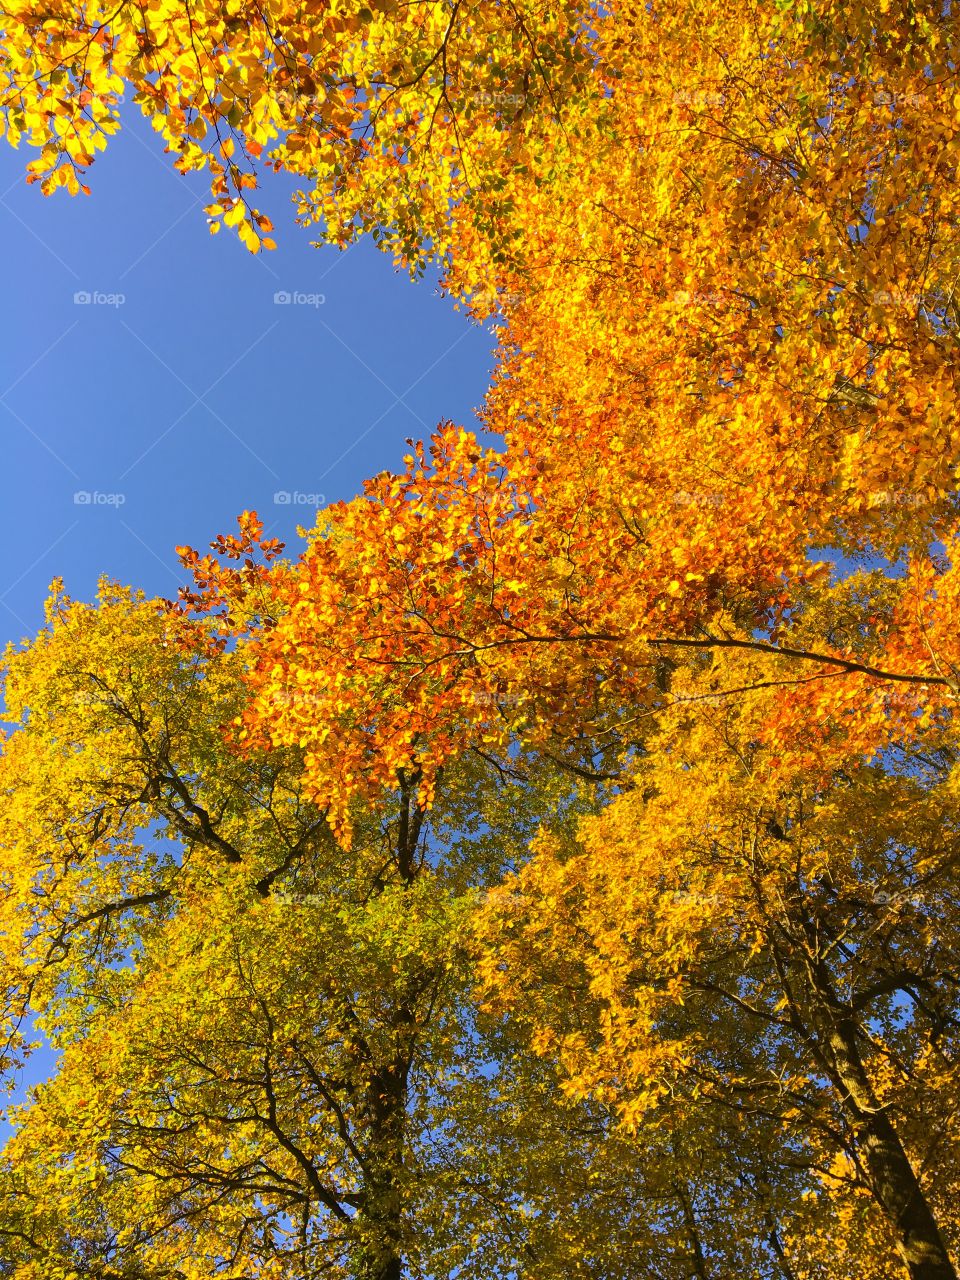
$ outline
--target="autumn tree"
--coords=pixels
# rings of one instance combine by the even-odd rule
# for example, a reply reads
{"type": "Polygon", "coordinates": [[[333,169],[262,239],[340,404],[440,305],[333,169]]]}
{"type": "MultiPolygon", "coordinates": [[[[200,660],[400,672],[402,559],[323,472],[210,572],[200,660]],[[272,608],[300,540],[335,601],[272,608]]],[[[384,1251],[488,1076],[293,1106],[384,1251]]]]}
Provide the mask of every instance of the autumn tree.
{"type": "MultiPolygon", "coordinates": [[[[0,1159],[0,1272],[17,1280],[245,1277],[349,1276],[364,1280],[443,1275],[639,1278],[690,1253],[689,1227],[679,1215],[673,1183],[696,1175],[664,1142],[641,1147],[604,1103],[563,1101],[553,1064],[531,1053],[509,1022],[482,1010],[474,997],[469,920],[508,866],[519,865],[538,825],[574,830],[576,815],[596,808],[596,793],[562,768],[531,774],[519,760],[508,774],[475,751],[445,769],[427,813],[416,776],[398,772],[396,787],[375,806],[353,808],[349,848],[306,793],[303,754],[296,748],[238,753],[229,727],[245,703],[246,642],[239,620],[230,636],[219,617],[200,619],[106,582],[91,606],[54,591],[43,632],[5,655],[6,738],[2,755],[3,958],[8,1052],[20,1055],[41,1035],[58,1054],[54,1074],[8,1113],[14,1129],[0,1159]]],[[[304,688],[304,705],[334,724],[327,697],[304,688]]],[[[258,527],[248,516],[243,537],[219,543],[230,552],[258,527]]],[[[249,623],[257,586],[250,572],[249,623]]]]}
{"type": "Polygon", "coordinates": [[[430,255],[446,256],[462,234],[455,229],[463,214],[485,264],[502,251],[500,210],[510,204],[509,176],[536,161],[566,102],[578,95],[591,67],[587,42],[590,8],[524,0],[400,4],[395,0],[349,0],[324,7],[246,3],[199,5],[165,0],[160,6],[7,6],[0,46],[0,100],[8,139],[40,149],[27,168],[45,192],[87,190],[85,174],[121,124],[120,105],[124,93],[150,119],[181,172],[200,171],[210,175],[212,201],[207,211],[212,231],[233,227],[252,251],[271,246],[269,221],[249,203],[263,170],[285,170],[303,179],[297,212],[305,225],[320,223],[322,236],[341,245],[361,230],[372,231],[414,270],[430,255]]]}
{"type": "Polygon", "coordinates": [[[854,1222],[869,1224],[848,1247],[849,1269],[953,1277],[953,1081],[956,965],[953,943],[934,926],[957,918],[950,828],[940,788],[912,777],[930,751],[947,751],[957,688],[953,262],[953,48],[950,16],[912,11],[904,32],[849,6],[803,21],[795,14],[704,17],[709,39],[691,44],[688,6],[619,15],[619,63],[638,72],[609,97],[631,141],[616,164],[585,152],[581,183],[527,187],[522,227],[539,258],[518,258],[504,302],[509,322],[487,420],[508,438],[501,455],[449,428],[398,477],[378,477],[355,521],[378,533],[346,567],[318,531],[297,574],[273,587],[293,608],[276,632],[264,635],[247,730],[279,745],[308,736],[317,794],[334,803],[378,781],[408,759],[431,769],[467,741],[508,755],[515,741],[556,756],[559,739],[586,770],[600,745],[627,776],[650,753],[637,790],[684,763],[648,837],[639,821],[614,843],[615,814],[569,873],[561,850],[538,855],[503,927],[533,941],[529,964],[494,930],[490,977],[523,964],[513,1017],[545,1002],[538,1043],[593,1095],[643,1109],[653,1065],[673,1068],[676,1019],[705,1054],[723,1107],[749,1088],[769,1112],[775,1167],[797,1161],[810,1172],[821,1227],[777,1236],[794,1274],[828,1268],[854,1222]],[[277,703],[276,691],[335,671],[346,700],[372,711],[391,670],[416,711],[401,722],[366,714],[348,752],[335,757],[317,732],[277,703]],[[752,793],[731,834],[715,787],[738,764],[671,719],[674,679],[701,653],[728,677],[684,693],[683,716],[700,725],[714,701],[750,726],[732,745],[778,803],[752,793]],[[660,950],[686,929],[692,958],[717,990],[692,1000],[660,950]],[[710,859],[745,847],[736,891],[686,888],[700,848],[707,882],[721,875],[710,859]],[[544,993],[543,978],[569,950],[581,951],[594,1003],[573,997],[568,969],[544,993]],[[847,816],[847,846],[825,849],[815,823],[839,793],[847,816]],[[786,795],[810,813],[809,852],[778,811],[786,795]],[[844,557],[879,556],[882,580],[845,582],[844,557]],[[940,859],[924,912],[912,887],[927,856],[940,859]],[[674,840],[677,883],[664,898],[662,841],[674,840]],[[639,860],[650,867],[651,906],[632,887],[639,860]],[[909,808],[916,830],[892,826],[886,804],[909,808]],[[701,751],[697,804],[681,802],[701,751]],[[637,1027],[645,1053],[624,1073],[637,1027]],[[595,913],[612,937],[597,942],[595,913]],[[903,754],[906,780],[889,767],[903,754]]]}
{"type": "MultiPolygon", "coordinates": [[[[805,592],[827,582],[835,555],[875,554],[910,573],[896,625],[879,629],[863,614],[872,641],[853,656],[839,631],[793,656],[815,683],[786,703],[803,731],[814,703],[830,715],[840,700],[858,708],[864,738],[883,732],[890,688],[932,713],[951,706],[957,668],[948,593],[955,559],[954,19],[939,6],[915,7],[896,24],[882,7],[842,2],[814,13],[803,6],[752,6],[735,14],[693,4],[619,5],[608,10],[441,7],[348,11],[316,20],[311,57],[378,67],[388,40],[404,46],[424,73],[403,89],[385,80],[378,90],[391,105],[383,119],[350,90],[355,128],[366,141],[348,178],[362,215],[308,146],[301,159],[316,186],[307,203],[334,241],[367,227],[390,240],[402,205],[421,247],[445,260],[447,287],[483,313],[494,290],[506,323],[485,419],[507,446],[493,450],[449,425],[399,474],[372,479],[366,501],[342,516],[362,551],[339,565],[318,528],[298,567],[272,581],[285,622],[264,639],[247,729],[253,739],[302,744],[318,800],[342,809],[356,791],[393,783],[395,766],[420,770],[428,795],[433,770],[466,740],[558,732],[581,744],[603,734],[606,712],[629,719],[656,707],[663,669],[689,648],[781,648],[785,625],[805,592]],[[475,64],[512,76],[537,31],[543,100],[514,119],[452,112],[451,49],[482,38],[498,46],[475,64]],[[283,691],[332,682],[353,727],[336,739],[283,691]],[[444,172],[445,233],[396,183],[431,193],[444,172]],[[381,715],[391,680],[403,688],[402,713],[381,715]],[[389,145],[402,148],[392,182],[379,182],[389,145]],[[468,181],[470,146],[489,166],[468,181]],[[393,108],[430,125],[408,131],[393,108]]],[[[249,57],[250,94],[236,126],[287,93],[282,71],[249,57]]],[[[234,51],[213,41],[210,74],[226,95],[234,51]]],[[[187,92],[164,62],[150,92],[187,92]]],[[[165,29],[172,48],[183,35],[176,9],[165,29]]],[[[258,23],[230,39],[262,41],[258,23]]]]}
{"type": "MultiPolygon", "coordinates": [[[[815,1275],[844,1239],[848,1273],[888,1273],[898,1253],[912,1276],[949,1276],[953,1186],[956,996],[956,854],[950,803],[954,757],[949,677],[898,676],[870,665],[878,634],[908,671],[953,644],[944,630],[954,572],[941,566],[931,577],[841,573],[798,596],[777,645],[736,639],[736,617],[725,620],[717,642],[661,645],[649,687],[630,685],[630,668],[601,667],[604,636],[595,637],[592,703],[580,692],[591,678],[587,645],[545,668],[543,631],[526,636],[539,676],[551,669],[573,694],[564,706],[467,641],[449,634],[449,667],[435,661],[433,675],[447,692],[474,681],[474,713],[427,722],[431,747],[474,751],[506,775],[551,764],[595,786],[603,813],[583,821],[581,832],[538,836],[532,861],[511,889],[492,891],[477,958],[495,1009],[530,1028],[530,1045],[566,1071],[568,1095],[614,1107],[629,1132],[674,1131],[687,1108],[716,1143],[710,1191],[747,1174],[751,1148],[722,1139],[725,1112],[748,1117],[766,1164],[744,1208],[737,1239],[756,1238],[751,1216],[762,1210],[773,1223],[763,1235],[782,1274],[815,1275]],[[791,1206],[787,1190],[799,1178],[812,1204],[809,1222],[791,1206]],[[847,1238],[853,1221],[864,1222],[857,1249],[847,1238]]],[[[299,722],[311,746],[309,785],[372,761],[385,760],[400,722],[383,698],[393,670],[419,669],[420,652],[393,639],[389,626],[371,637],[381,674],[379,714],[369,713],[354,760],[332,761],[306,718],[264,719],[265,692],[279,700],[289,670],[305,689],[318,688],[323,673],[279,648],[307,630],[296,615],[344,622],[364,556],[381,556],[379,539],[363,545],[350,519],[318,532],[306,563],[312,576],[304,592],[304,568],[242,569],[188,552],[201,591],[185,596],[190,608],[217,602],[239,621],[256,591],[292,612],[252,637],[254,705],[234,723],[239,742],[250,742],[250,723],[272,729],[275,749],[294,741],[275,730],[299,722]]],[[[488,516],[512,502],[506,483],[476,497],[465,484],[448,503],[422,504],[412,539],[394,523],[395,572],[412,599],[429,573],[438,524],[481,538],[488,516]]],[[[465,555],[457,610],[479,616],[494,598],[465,555]]],[[[505,650],[518,650],[525,620],[521,602],[499,618],[505,650]]],[[[333,695],[345,706],[369,676],[357,662],[333,695]]],[[[401,750],[419,750],[410,702],[405,709],[401,750]]],[[[369,771],[355,794],[376,797],[389,775],[369,771]]],[[[337,627],[328,624],[326,650],[336,671],[337,627]]],[[[236,559],[256,549],[255,535],[232,547],[236,559]]],[[[377,505],[357,503],[345,515],[367,516],[377,505]]],[[[429,647],[438,635],[426,624],[418,633],[429,647]]],[[[417,619],[408,604],[406,636],[417,619]]]]}
{"type": "Polygon", "coordinates": [[[577,781],[595,809],[575,831],[543,829],[528,868],[493,897],[477,945],[491,1000],[566,1077],[571,1103],[612,1108],[643,1150],[665,1150],[691,1122],[710,1139],[709,1158],[660,1184],[696,1275],[732,1265],[787,1275],[954,1276],[956,962],[952,720],[960,679],[956,486],[957,34],[950,6],[842,0],[729,8],[672,0],[660,5],[342,5],[319,13],[182,8],[51,13],[26,3],[9,16],[3,47],[8,129],[42,148],[33,176],[70,189],[116,123],[116,96],[127,82],[185,169],[210,170],[212,226],[235,225],[252,249],[270,229],[247,203],[259,155],[304,176],[299,215],[335,244],[369,229],[414,271],[432,254],[444,263],[446,287],[480,314],[502,312],[498,365],[484,420],[506,444],[491,449],[451,424],[411,451],[402,474],[374,477],[361,499],[322,516],[298,562],[275,562],[250,520],[211,557],[184,551],[196,579],[170,624],[244,646],[228,734],[234,769],[294,755],[304,804],[329,820],[337,849],[369,847],[371,813],[399,828],[403,787],[442,814],[448,772],[476,760],[504,783],[550,775],[577,781]],[[702,1227],[722,1201],[759,1252],[730,1262],[702,1227]],[[737,1142],[730,1116],[744,1117],[753,1145],[737,1142]],[[850,573],[865,556],[875,574],[850,573]]]}
{"type": "Polygon", "coordinates": [[[7,984],[17,1014],[31,1013],[61,1054],[59,1069],[28,1111],[7,1154],[5,1239],[15,1275],[203,1274],[216,1270],[308,1275],[351,1257],[353,1275],[382,1279],[398,1276],[406,1241],[404,1166],[416,1057],[445,1024],[455,963],[443,938],[457,913],[454,898],[422,889],[426,842],[413,779],[400,781],[393,804],[370,826],[345,867],[322,814],[305,801],[292,754],[242,762],[225,753],[217,725],[238,697],[237,662],[200,629],[172,625],[151,602],[106,586],[97,609],[54,597],[48,628],[29,650],[11,656],[6,687],[10,717],[19,724],[4,749],[7,984]]]}
{"type": "Polygon", "coordinates": [[[573,1095],[594,1094],[618,1106],[628,1129],[669,1124],[676,1109],[710,1116],[732,1112],[767,1135],[775,1167],[804,1172],[805,1192],[822,1209],[803,1234],[789,1230],[782,1242],[792,1275],[819,1274],[839,1248],[828,1227],[837,1212],[849,1233],[863,1219],[872,1247],[862,1259],[860,1235],[842,1245],[852,1264],[895,1269],[898,1254],[911,1277],[954,1277],[948,1249],[957,1247],[956,1099],[960,1021],[957,924],[958,858],[955,733],[939,724],[891,746],[870,764],[846,742],[841,721],[824,734],[815,751],[775,753],[763,740],[780,691],[727,692],[757,683],[756,660],[732,656],[675,670],[671,683],[672,703],[631,770],[629,783],[599,816],[584,818],[574,842],[542,834],[529,864],[488,902],[485,930],[489,949],[483,964],[492,998],[528,1024],[537,1047],[564,1062],[573,1095]]]}

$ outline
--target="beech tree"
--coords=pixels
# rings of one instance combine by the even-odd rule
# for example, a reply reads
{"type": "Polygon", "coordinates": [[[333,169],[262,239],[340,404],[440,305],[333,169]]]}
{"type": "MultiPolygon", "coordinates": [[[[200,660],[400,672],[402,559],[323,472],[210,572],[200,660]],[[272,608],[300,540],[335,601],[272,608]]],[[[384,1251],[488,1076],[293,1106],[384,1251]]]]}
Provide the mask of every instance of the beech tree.
{"type": "MultiPolygon", "coordinates": [[[[341,3],[321,11],[190,6],[49,11],[28,1],[8,14],[0,55],[10,136],[41,148],[30,176],[72,191],[117,122],[117,96],[127,84],[183,168],[211,173],[211,229],[234,225],[249,248],[269,247],[269,223],[250,205],[258,161],[303,175],[298,216],[334,244],[370,230],[414,273],[433,256],[453,297],[503,323],[484,423],[506,443],[493,449],[452,423],[317,522],[299,559],[281,561],[252,512],[208,554],[180,549],[194,582],[155,625],[232,680],[200,757],[154,776],[134,768],[133,727],[87,752],[41,725],[42,681],[14,705],[29,711],[10,740],[10,1013],[67,1008],[63,1091],[85,1037],[105,1033],[90,992],[133,985],[122,1015],[159,1029],[161,979],[125,978],[141,935],[181,956],[212,928],[211,977],[188,1031],[223,1059],[221,1000],[236,1001],[248,1065],[229,1087],[259,1098],[215,1159],[250,1161],[248,1181],[210,1192],[205,1103],[188,1112],[189,1135],[162,1133],[163,1157],[188,1163],[148,1184],[150,1267],[300,1266],[306,1254],[371,1277],[411,1270],[618,1271],[602,1241],[623,1207],[637,1274],[917,1277],[956,1276],[956,700],[959,687],[957,458],[957,27],[951,6],[840,0],[723,9],[691,0],[609,5],[341,3]],[[474,1068],[450,1115],[480,1117],[482,1025],[516,1072],[485,1141],[501,1188],[520,1145],[518,1200],[493,1197],[510,1224],[473,1253],[417,1255],[405,1236],[414,1215],[411,1143],[463,1052],[474,1068]],[[285,838],[231,834],[244,797],[281,769],[313,834],[301,850],[348,912],[312,923],[331,948],[359,956],[377,1033],[366,1049],[344,1028],[339,971],[286,935],[276,957],[259,923],[296,869],[297,822],[285,838]],[[312,1098],[314,1071],[344,1113],[313,1156],[272,1114],[273,1032],[285,1005],[304,1010],[286,1080],[312,1098]],[[413,852],[436,831],[473,830],[490,860],[455,873],[413,852]],[[37,863],[43,830],[104,849],[94,899],[77,861],[37,863]],[[305,1197],[329,1236],[296,1235],[293,1190],[258,1184],[263,1157],[305,1197]],[[137,833],[146,819],[189,845],[166,864],[137,833]],[[297,1004],[300,964],[326,975],[331,1004],[297,1004]],[[172,887],[211,875],[210,902],[186,916],[172,887]],[[526,1212],[533,1189],[572,1223],[560,1235],[526,1212]],[[514,1109],[529,1095],[543,1120],[519,1142],[514,1109]],[[590,1172],[574,1184],[557,1151],[565,1140],[590,1172]],[[133,776],[102,818],[89,796],[133,776]],[[249,913],[228,887],[249,869],[249,913]],[[430,1088],[410,1085],[431,1062],[430,1088]]],[[[96,1200],[74,1199],[83,1229],[47,1249],[40,1271],[131,1216],[143,1165],[118,1172],[126,1138],[96,1148],[43,1137],[39,1110],[17,1132],[31,1178],[98,1178],[96,1200]]],[[[154,1098],[126,1049],[101,1115],[122,1116],[121,1089],[154,1098]]],[[[443,1193],[445,1231],[463,1241],[473,1201],[443,1193]]],[[[55,1228],[25,1218],[12,1237],[24,1258],[55,1228]]],[[[41,667],[46,638],[11,673],[41,667]]]]}
{"type": "MultiPolygon", "coordinates": [[[[391,800],[358,816],[348,851],[304,793],[300,752],[237,755],[221,733],[244,698],[242,648],[223,645],[214,625],[186,620],[158,603],[106,583],[96,605],[75,602],[56,589],[47,627],[30,646],[8,652],[5,691],[11,733],[2,753],[3,955],[9,1057],[27,1051],[27,1016],[59,1054],[55,1074],[14,1110],[0,1178],[0,1268],[11,1277],[302,1277],[338,1274],[377,1280],[469,1270],[493,1276],[507,1260],[517,1274],[564,1275],[571,1255],[593,1276],[623,1274],[608,1244],[633,1215],[604,1149],[610,1113],[589,1106],[568,1114],[549,1085],[550,1073],[476,1006],[463,938],[473,891],[498,879],[564,790],[557,781],[508,788],[480,758],[447,771],[429,817],[418,798],[416,776],[400,775],[391,800]],[[566,1148],[583,1162],[571,1179],[566,1148]]],[[[611,1143],[634,1159],[626,1136],[611,1143]]]]}
{"type": "MultiPolygon", "coordinates": [[[[253,739],[301,744],[318,803],[344,811],[355,793],[393,784],[395,766],[419,771],[428,796],[434,768],[468,739],[536,732],[594,736],[598,698],[630,717],[657,705],[659,671],[689,648],[795,649],[798,686],[783,694],[781,733],[839,713],[870,747],[922,715],[950,712],[960,667],[953,624],[955,561],[955,20],[940,5],[915,6],[896,23],[882,6],[845,3],[822,8],[753,6],[733,14],[691,4],[620,5],[601,11],[490,6],[375,7],[296,18],[288,43],[305,42],[331,82],[298,111],[349,98],[353,133],[327,167],[319,142],[300,154],[315,191],[301,205],[335,243],[366,228],[387,239],[410,235],[401,259],[443,258],[448,288],[482,314],[496,304],[506,320],[485,419],[507,444],[492,450],[448,423],[401,473],[373,478],[363,501],[338,515],[359,553],[341,566],[319,528],[297,568],[270,579],[285,622],[264,640],[246,727],[253,739]],[[879,629],[869,611],[855,624],[871,637],[855,654],[836,630],[818,650],[789,645],[789,621],[809,590],[828,585],[836,554],[884,557],[901,604],[879,629]],[[517,114],[456,109],[451,50],[473,48],[485,76],[523,76],[535,31],[538,94],[517,114]],[[305,681],[332,686],[355,715],[337,738],[283,691],[305,681]],[[393,83],[379,71],[387,47],[407,50],[411,82],[393,83]],[[342,85],[325,61],[354,69],[342,85]],[[469,178],[468,152],[483,163],[469,178]]],[[[162,31],[172,50],[192,31],[198,42],[181,63],[158,61],[143,105],[163,130],[216,118],[239,79],[251,85],[235,128],[289,93],[274,55],[283,21],[227,30],[219,10],[201,41],[198,13],[171,9],[162,31]],[[202,100],[187,70],[202,53],[223,99],[202,100]]],[[[34,136],[66,174],[64,108],[46,81],[66,68],[81,26],[72,13],[31,75],[29,93],[47,94],[34,136]]],[[[124,9],[117,16],[117,67],[142,34],[143,15],[124,9]]],[[[11,84],[27,84],[17,56],[9,53],[11,84]]]]}
{"type": "MultiPolygon", "coordinates": [[[[763,742],[762,726],[779,691],[732,697],[718,691],[751,683],[753,659],[734,657],[673,673],[674,706],[649,738],[624,790],[599,816],[583,818],[575,842],[543,833],[526,868],[489,899],[484,934],[491,948],[481,963],[494,1001],[528,1024],[538,1049],[564,1062],[575,1097],[593,1093],[616,1105],[627,1128],[659,1127],[677,1107],[694,1114],[730,1110],[771,1131],[776,1158],[807,1173],[809,1196],[837,1202],[858,1219],[873,1200],[872,1252],[891,1274],[898,1254],[911,1277],[953,1277],[949,1249],[958,1243],[956,1100],[960,1022],[957,922],[958,860],[956,736],[938,726],[870,763],[848,747],[840,728],[814,752],[774,754],[763,742]]],[[[793,1241],[784,1248],[794,1274],[810,1274],[811,1241],[793,1241]]],[[[816,1264],[832,1273],[829,1255],[814,1248],[816,1264]]],[[[861,1245],[853,1238],[842,1247],[855,1261],[861,1245]]],[[[815,1220],[810,1238],[823,1239],[815,1220]]]]}
{"type": "MultiPolygon", "coordinates": [[[[12,1277],[393,1276],[445,1274],[616,1277],[726,1274],[872,1276],[890,1274],[890,1230],[861,1204],[859,1128],[807,1066],[788,1013],[777,1039],[757,1032],[738,1002],[774,1007],[777,996],[741,921],[751,867],[705,868],[695,860],[698,809],[685,807],[682,786],[648,798],[646,774],[615,800],[600,776],[613,757],[586,765],[527,751],[499,759],[479,746],[443,772],[428,813],[409,778],[371,808],[354,807],[349,848],[304,793],[304,759],[295,747],[237,753],[229,723],[244,702],[248,638],[227,645],[227,627],[107,584],[92,607],[54,593],[48,626],[30,646],[7,653],[6,696],[12,731],[3,754],[4,987],[13,1054],[26,1012],[61,1055],[54,1075],[17,1109],[0,1171],[0,1267],[12,1277]],[[647,804],[658,844],[650,853],[655,891],[641,878],[647,804]],[[695,970],[694,995],[682,988],[689,955],[695,970]]],[[[882,1033],[891,1062],[875,1084],[910,1155],[936,1135],[938,1155],[951,1150],[953,1023],[947,981],[953,935],[930,939],[915,927],[945,905],[950,840],[927,814],[931,862],[921,889],[902,890],[904,866],[885,868],[879,833],[864,921],[895,924],[856,959],[870,1014],[887,1007],[882,1033]],[[914,1026],[900,1026],[890,999],[903,989],[922,1002],[914,1026]]],[[[694,798],[733,829],[752,821],[774,853],[799,838],[789,803],[755,813],[768,795],[719,785],[707,728],[687,726],[707,781],[694,798]]],[[[916,825],[921,787],[912,783],[873,806],[897,833],[916,825]]],[[[926,1171],[922,1196],[950,1226],[952,1162],[926,1171]]],[[[862,891],[864,876],[831,865],[840,903],[862,891]]],[[[774,937],[790,966],[804,977],[802,939],[774,937]]],[[[673,672],[676,718],[699,695],[673,672]]],[[[302,697],[334,722],[328,706],[306,688],[302,697]]],[[[771,857],[764,884],[788,872],[771,857]]],[[[779,915],[758,919],[775,935],[779,915]]]]}
{"type": "Polygon", "coordinates": [[[16,146],[23,140],[40,150],[27,171],[47,194],[62,187],[73,194],[89,190],[85,175],[120,125],[120,103],[126,92],[158,131],[180,172],[205,171],[211,179],[210,229],[233,228],[251,251],[273,247],[270,221],[249,203],[263,169],[284,170],[304,179],[297,210],[304,225],[319,223],[321,236],[341,245],[362,230],[373,231],[414,271],[431,255],[445,256],[465,233],[457,228],[468,207],[472,246],[487,263],[503,249],[501,207],[509,204],[508,176],[533,162],[566,100],[576,96],[592,65],[587,43],[590,7],[515,0],[504,3],[341,0],[321,8],[231,0],[226,6],[163,0],[162,4],[46,8],[29,4],[7,6],[0,46],[0,91],[7,136],[16,146]]]}

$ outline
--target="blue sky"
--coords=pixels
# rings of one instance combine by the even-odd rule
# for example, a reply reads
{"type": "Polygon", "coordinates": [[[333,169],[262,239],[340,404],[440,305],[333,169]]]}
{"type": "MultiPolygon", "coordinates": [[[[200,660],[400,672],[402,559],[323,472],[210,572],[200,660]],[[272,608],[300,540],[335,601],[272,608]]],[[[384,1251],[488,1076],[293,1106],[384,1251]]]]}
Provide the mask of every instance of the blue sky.
{"type": "Polygon", "coordinates": [[[315,493],[328,502],[354,495],[365,477],[400,464],[407,436],[424,437],[445,417],[471,425],[488,379],[494,337],[439,296],[434,279],[412,283],[368,242],[344,252],[310,247],[310,233],[295,226],[288,196],[294,184],[268,173],[257,203],[275,222],[278,251],[254,258],[227,232],[210,237],[201,206],[209,200],[202,178],[178,176],[151,128],[134,113],[90,171],[91,197],[45,196],[22,180],[30,151],[0,145],[0,206],[6,287],[0,367],[0,417],[5,465],[6,553],[0,566],[0,640],[19,639],[37,630],[48,583],[59,573],[72,595],[88,599],[101,572],[159,595],[173,595],[182,576],[172,548],[182,542],[202,547],[246,508],[257,508],[272,532],[294,549],[296,524],[313,524],[315,493]],[[297,300],[275,303],[278,292],[297,300]]]}
{"type": "MultiPolygon", "coordinates": [[[[4,465],[5,554],[0,562],[0,644],[36,633],[50,580],[60,574],[75,597],[91,598],[100,574],[170,597],[184,578],[173,549],[182,542],[203,548],[216,533],[232,530],[238,512],[255,507],[271,532],[297,549],[296,526],[313,524],[315,504],[354,496],[365,477],[400,465],[407,437],[424,437],[445,417],[470,425],[487,386],[494,338],[439,296],[434,279],[413,283],[368,242],[340,252],[310,247],[310,233],[294,226],[289,194],[295,184],[269,174],[257,204],[275,221],[278,251],[254,258],[227,231],[211,237],[201,206],[210,200],[202,180],[177,175],[156,136],[139,116],[133,115],[90,172],[91,198],[46,197],[24,183],[23,168],[32,153],[0,144],[0,207],[6,288],[0,363],[0,420],[4,465]]],[[[20,1087],[45,1076],[52,1058],[40,1052],[24,1074],[20,1087]]]]}

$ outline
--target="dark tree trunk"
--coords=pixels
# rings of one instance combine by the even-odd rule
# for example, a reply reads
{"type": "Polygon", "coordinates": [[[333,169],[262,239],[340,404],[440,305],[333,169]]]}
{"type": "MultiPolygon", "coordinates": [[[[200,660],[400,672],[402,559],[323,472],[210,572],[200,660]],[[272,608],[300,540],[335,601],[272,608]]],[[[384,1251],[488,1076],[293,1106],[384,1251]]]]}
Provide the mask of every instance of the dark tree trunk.
{"type": "Polygon", "coordinates": [[[957,1273],[911,1162],[888,1115],[877,1099],[861,1058],[854,1024],[848,1021],[833,1024],[827,1036],[829,1058],[844,1111],[854,1133],[858,1151],[873,1195],[893,1229],[899,1251],[912,1280],[958,1280],[957,1273]]]}
{"type": "Polygon", "coordinates": [[[356,1273],[356,1280],[401,1280],[402,1274],[402,1260],[399,1254],[391,1251],[375,1251],[371,1246],[365,1246],[365,1250],[358,1262],[356,1273]]]}
{"type": "MultiPolygon", "coordinates": [[[[394,1039],[394,1054],[388,1062],[375,1066],[367,1079],[363,1102],[367,1131],[363,1201],[357,1220],[359,1243],[355,1280],[401,1280],[404,1266],[403,1173],[409,1079],[416,1025],[416,997],[423,988],[423,979],[412,978],[392,1012],[389,1027],[394,1039]]],[[[400,784],[400,806],[393,851],[400,881],[411,886],[418,874],[417,849],[425,813],[415,798],[419,772],[408,775],[401,770],[398,775],[400,784]]]]}
{"type": "Polygon", "coordinates": [[[402,1180],[404,1132],[406,1111],[408,1063],[399,1056],[396,1060],[372,1076],[369,1082],[366,1103],[370,1123],[364,1201],[358,1217],[361,1241],[361,1251],[357,1269],[357,1280],[401,1280],[403,1264],[402,1247],[402,1180]]]}

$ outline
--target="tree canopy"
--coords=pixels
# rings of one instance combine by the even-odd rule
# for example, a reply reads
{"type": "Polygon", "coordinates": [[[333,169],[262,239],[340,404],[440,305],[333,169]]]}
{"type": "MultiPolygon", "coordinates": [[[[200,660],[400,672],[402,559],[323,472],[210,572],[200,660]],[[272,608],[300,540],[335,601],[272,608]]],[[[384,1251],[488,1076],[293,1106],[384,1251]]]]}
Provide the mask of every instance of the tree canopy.
{"type": "Polygon", "coordinates": [[[205,552],[179,548],[189,578],[177,601],[158,602],[109,584],[93,606],[54,593],[46,630],[8,655],[3,834],[8,1057],[21,1054],[31,1020],[62,1050],[59,1070],[20,1114],[6,1153],[0,1233],[11,1277],[530,1276],[956,1277],[960,991],[958,788],[957,278],[958,32],[953,5],[791,1],[724,9],[705,4],[390,3],[56,6],[6,9],[0,59],[7,136],[39,148],[28,177],[73,192],[118,124],[128,89],[182,168],[211,176],[210,230],[233,226],[251,250],[271,247],[270,224],[250,203],[266,169],[298,174],[297,218],[336,245],[368,231],[412,273],[439,261],[446,290],[476,317],[500,316],[497,365],[483,412],[489,440],[447,422],[356,498],[322,511],[299,556],[286,558],[252,511],[205,552]]]}

